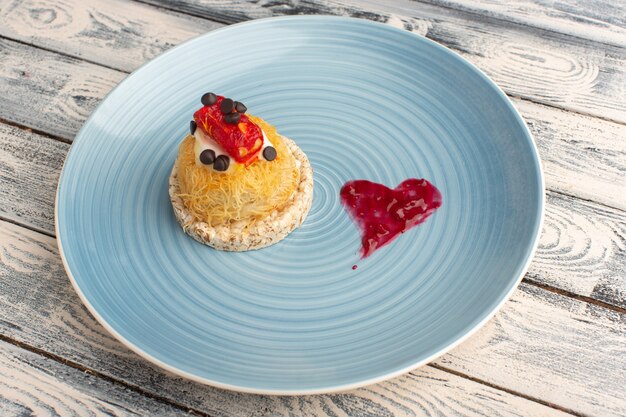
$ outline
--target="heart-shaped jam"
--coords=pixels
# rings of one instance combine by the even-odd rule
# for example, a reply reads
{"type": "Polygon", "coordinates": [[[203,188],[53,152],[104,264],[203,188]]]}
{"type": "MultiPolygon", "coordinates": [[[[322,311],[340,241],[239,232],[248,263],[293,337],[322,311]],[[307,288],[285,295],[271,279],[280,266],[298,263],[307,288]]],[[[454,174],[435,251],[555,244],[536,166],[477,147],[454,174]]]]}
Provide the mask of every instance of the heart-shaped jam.
{"type": "Polygon", "coordinates": [[[362,258],[369,256],[376,250],[393,241],[398,235],[423,222],[442,204],[442,197],[440,191],[425,179],[407,179],[395,188],[391,189],[384,185],[365,180],[358,180],[347,182],[340,191],[340,197],[343,205],[362,232],[362,243],[361,254],[362,258]]]}

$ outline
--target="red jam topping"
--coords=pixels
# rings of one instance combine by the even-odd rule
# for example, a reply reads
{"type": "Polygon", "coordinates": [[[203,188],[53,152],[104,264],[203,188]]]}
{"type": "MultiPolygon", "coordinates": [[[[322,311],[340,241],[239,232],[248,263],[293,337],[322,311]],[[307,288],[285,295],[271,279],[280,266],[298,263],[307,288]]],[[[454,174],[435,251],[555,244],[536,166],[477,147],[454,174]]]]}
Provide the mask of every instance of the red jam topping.
{"type": "Polygon", "coordinates": [[[362,243],[361,254],[362,258],[368,257],[376,250],[391,242],[399,235],[425,221],[442,203],[442,196],[438,189],[425,179],[407,179],[394,189],[390,189],[384,185],[364,180],[358,180],[347,182],[340,191],[340,197],[343,205],[362,232],[362,243]]]}
{"type": "Polygon", "coordinates": [[[205,105],[200,109],[194,113],[194,119],[198,127],[205,133],[214,139],[226,152],[231,157],[240,164],[249,164],[255,161],[263,144],[263,137],[261,128],[255,124],[244,114],[235,112],[234,108],[231,113],[224,113],[221,108],[221,104],[224,99],[224,96],[217,96],[217,100],[209,105],[205,105]],[[237,114],[238,122],[233,123],[232,116],[237,114]]]}

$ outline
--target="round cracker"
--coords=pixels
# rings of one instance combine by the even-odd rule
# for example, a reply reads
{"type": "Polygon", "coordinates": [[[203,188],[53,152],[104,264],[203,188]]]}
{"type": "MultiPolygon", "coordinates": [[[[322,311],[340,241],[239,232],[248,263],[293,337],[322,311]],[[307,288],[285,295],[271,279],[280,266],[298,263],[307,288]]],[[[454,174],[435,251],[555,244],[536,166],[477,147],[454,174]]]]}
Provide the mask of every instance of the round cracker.
{"type": "Polygon", "coordinates": [[[219,250],[232,251],[244,251],[258,249],[274,244],[285,238],[291,231],[300,226],[306,217],[311,207],[313,194],[313,172],[309,160],[302,150],[291,140],[282,135],[282,139],[296,160],[300,162],[300,181],[295,193],[288,203],[282,210],[272,212],[267,218],[250,223],[242,221],[227,225],[211,226],[204,222],[197,221],[187,209],[179,196],[180,192],[177,163],[174,164],[169,180],[169,193],[175,216],[185,232],[199,242],[219,250]]]}

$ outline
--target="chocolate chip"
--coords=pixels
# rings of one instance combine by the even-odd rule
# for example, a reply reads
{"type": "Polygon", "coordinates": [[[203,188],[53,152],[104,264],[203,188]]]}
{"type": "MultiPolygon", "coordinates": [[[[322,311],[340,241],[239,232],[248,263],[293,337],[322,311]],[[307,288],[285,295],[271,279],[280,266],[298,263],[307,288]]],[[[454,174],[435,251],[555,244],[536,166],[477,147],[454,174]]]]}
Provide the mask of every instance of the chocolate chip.
{"type": "Polygon", "coordinates": [[[220,108],[222,112],[222,113],[227,114],[232,113],[235,107],[234,102],[233,100],[229,98],[225,98],[221,103],[220,108]]]}
{"type": "Polygon", "coordinates": [[[205,106],[209,106],[215,104],[217,101],[217,97],[215,93],[209,92],[210,93],[205,93],[201,98],[201,103],[205,106]]]}
{"type": "Polygon", "coordinates": [[[224,116],[224,120],[226,123],[233,124],[237,124],[239,121],[241,117],[241,114],[239,113],[231,113],[224,116]]]}
{"type": "Polygon", "coordinates": [[[217,171],[225,171],[228,169],[230,161],[229,157],[225,155],[220,155],[215,160],[214,165],[214,169],[217,171]]]}
{"type": "Polygon", "coordinates": [[[202,151],[199,157],[200,160],[203,164],[208,165],[212,164],[215,160],[215,153],[213,150],[207,149],[203,151],[202,151]]]}
{"type": "Polygon", "coordinates": [[[277,154],[277,153],[274,147],[268,146],[263,151],[263,157],[268,161],[272,161],[276,158],[277,154]]]}
{"type": "Polygon", "coordinates": [[[235,108],[238,113],[244,113],[247,111],[247,107],[242,103],[237,101],[233,104],[235,104],[235,108]]]}
{"type": "Polygon", "coordinates": [[[196,122],[193,119],[190,123],[190,133],[193,135],[195,133],[197,126],[196,122]]]}

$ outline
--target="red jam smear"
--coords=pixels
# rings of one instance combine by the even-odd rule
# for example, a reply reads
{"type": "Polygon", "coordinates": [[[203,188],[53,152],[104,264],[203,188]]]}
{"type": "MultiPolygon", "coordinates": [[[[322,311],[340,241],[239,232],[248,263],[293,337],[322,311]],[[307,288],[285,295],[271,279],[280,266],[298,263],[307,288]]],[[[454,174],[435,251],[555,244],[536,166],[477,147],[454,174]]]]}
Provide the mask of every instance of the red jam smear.
{"type": "Polygon", "coordinates": [[[225,98],[222,96],[217,96],[217,102],[209,106],[204,106],[194,113],[194,119],[198,127],[205,133],[214,139],[226,152],[231,157],[241,164],[247,164],[253,162],[258,156],[258,152],[261,148],[263,144],[263,138],[261,128],[250,120],[245,114],[242,114],[238,123],[234,124],[227,123],[224,119],[224,115],[220,109],[221,103],[225,98]]]}
{"type": "Polygon", "coordinates": [[[343,205],[362,232],[362,240],[361,257],[365,258],[371,255],[376,250],[393,241],[397,236],[422,223],[442,205],[442,197],[440,191],[426,179],[406,179],[393,190],[384,185],[365,180],[357,180],[346,182],[339,193],[343,205]]]}

